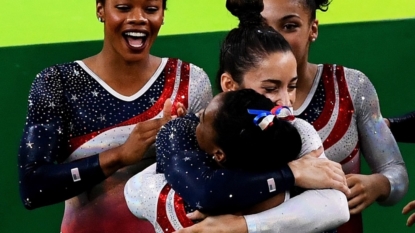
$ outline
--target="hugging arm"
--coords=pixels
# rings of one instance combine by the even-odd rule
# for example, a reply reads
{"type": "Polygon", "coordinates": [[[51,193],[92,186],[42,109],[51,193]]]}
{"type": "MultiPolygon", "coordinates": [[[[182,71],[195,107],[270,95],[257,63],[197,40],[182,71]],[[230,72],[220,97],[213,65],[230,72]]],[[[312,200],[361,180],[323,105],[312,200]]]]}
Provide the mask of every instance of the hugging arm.
{"type": "Polygon", "coordinates": [[[157,142],[157,171],[165,174],[166,180],[172,187],[192,208],[211,213],[220,213],[237,211],[267,199],[279,193],[289,189],[294,185],[294,179],[291,170],[286,166],[277,171],[264,173],[258,173],[242,172],[219,168],[209,156],[198,148],[195,135],[195,128],[198,122],[193,120],[179,118],[170,122],[163,127],[158,135],[157,142]],[[191,143],[183,143],[182,135],[189,137],[185,140],[191,143]],[[273,185],[272,189],[268,186],[273,185]]]}

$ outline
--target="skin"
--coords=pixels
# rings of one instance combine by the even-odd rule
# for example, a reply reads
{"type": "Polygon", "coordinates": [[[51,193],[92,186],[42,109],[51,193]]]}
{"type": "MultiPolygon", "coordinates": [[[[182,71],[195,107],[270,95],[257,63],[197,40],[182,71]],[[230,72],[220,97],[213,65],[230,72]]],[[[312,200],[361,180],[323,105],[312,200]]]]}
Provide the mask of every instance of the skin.
{"type": "MultiPolygon", "coordinates": [[[[309,93],[317,71],[317,65],[308,62],[308,56],[310,44],[318,37],[318,20],[311,20],[311,16],[309,10],[302,5],[299,1],[275,0],[264,0],[264,10],[262,13],[268,24],[282,34],[291,46],[298,63],[297,71],[298,71],[298,84],[296,101],[293,107],[296,109],[301,106],[309,93]]],[[[377,200],[381,201],[388,197],[390,190],[390,185],[388,179],[384,176],[380,174],[363,175],[357,174],[350,174],[346,176],[348,185],[351,191],[347,196],[349,200],[350,214],[357,214],[377,200]]]]}
{"type": "MultiPolygon", "coordinates": [[[[150,49],[163,22],[164,12],[161,0],[106,0],[105,4],[98,2],[96,6],[96,16],[103,19],[104,33],[104,43],[101,52],[91,57],[84,59],[83,62],[108,85],[117,92],[125,96],[130,96],[138,92],[152,76],[161,63],[161,58],[150,55],[150,49]],[[146,35],[141,46],[132,46],[125,37],[125,32],[140,32],[146,35]]],[[[138,163],[142,158],[151,145],[155,142],[155,137],[161,126],[171,119],[171,112],[172,104],[168,99],[163,108],[163,118],[137,123],[124,145],[107,150],[99,154],[100,165],[107,179],[90,189],[86,192],[65,202],[65,212],[61,229],[81,232],[85,230],[85,226],[92,227],[89,232],[104,232],[100,223],[100,219],[111,218],[108,214],[116,212],[130,215],[124,200],[123,189],[126,181],[141,168],[138,163]],[[105,206],[111,206],[112,211],[108,211],[105,206]],[[102,213],[98,218],[98,213],[102,213]]],[[[130,227],[137,227],[137,220],[125,218],[120,215],[113,220],[116,221],[122,219],[128,222],[130,227]]]]}
{"type": "MultiPolygon", "coordinates": [[[[414,210],[415,208],[415,200],[410,202],[403,208],[402,213],[404,214],[408,214],[409,212],[414,210]]],[[[406,225],[408,226],[412,226],[415,222],[415,213],[413,213],[408,217],[406,225]]]]}
{"type": "MultiPolygon", "coordinates": [[[[297,67],[296,59],[291,51],[286,53],[273,53],[263,59],[258,66],[247,71],[243,78],[243,83],[239,84],[234,81],[229,73],[222,74],[221,79],[221,87],[223,91],[230,91],[245,88],[251,88],[260,93],[265,95],[275,103],[290,106],[296,101],[297,67]]],[[[341,165],[327,159],[316,159],[322,153],[322,149],[313,152],[299,159],[290,162],[289,165],[294,174],[296,186],[312,189],[319,188],[335,188],[348,194],[350,191],[347,187],[341,165]],[[317,184],[322,186],[317,188],[317,184]]],[[[244,217],[239,215],[207,216],[197,211],[186,215],[193,220],[204,219],[204,220],[190,227],[178,230],[177,233],[185,233],[196,232],[200,233],[209,232],[227,232],[244,233],[248,231],[244,217]]],[[[206,150],[210,150],[214,153],[216,148],[211,145],[202,145],[206,150]]],[[[211,133],[206,137],[212,137],[211,133]]]]}

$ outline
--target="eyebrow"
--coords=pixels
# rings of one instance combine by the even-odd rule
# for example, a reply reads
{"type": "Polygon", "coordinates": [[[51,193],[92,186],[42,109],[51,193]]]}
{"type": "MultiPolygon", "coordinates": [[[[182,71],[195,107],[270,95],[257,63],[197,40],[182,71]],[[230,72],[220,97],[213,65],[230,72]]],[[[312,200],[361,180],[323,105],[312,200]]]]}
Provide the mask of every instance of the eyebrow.
{"type": "Polygon", "coordinates": [[[279,85],[281,84],[281,81],[279,80],[272,79],[269,79],[261,81],[263,83],[269,82],[274,84],[279,85]]]}
{"type": "MultiPolygon", "coordinates": [[[[282,81],[281,83],[281,80],[270,79],[266,79],[268,80],[264,80],[260,82],[265,83],[267,82],[272,83],[277,85],[281,85],[282,81]]],[[[297,76],[295,77],[294,77],[289,81],[290,83],[294,81],[298,80],[298,76],[297,76]]]]}
{"type": "Polygon", "coordinates": [[[290,14],[285,16],[281,18],[279,19],[284,21],[285,20],[287,20],[293,18],[297,18],[301,19],[300,16],[299,16],[296,14],[290,14]]]}

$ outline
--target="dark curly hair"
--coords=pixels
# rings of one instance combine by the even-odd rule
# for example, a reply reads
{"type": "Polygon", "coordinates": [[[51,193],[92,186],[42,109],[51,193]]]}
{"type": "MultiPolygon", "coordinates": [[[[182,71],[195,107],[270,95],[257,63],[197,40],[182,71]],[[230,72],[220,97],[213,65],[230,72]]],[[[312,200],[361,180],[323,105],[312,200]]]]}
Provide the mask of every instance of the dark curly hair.
{"type": "Polygon", "coordinates": [[[251,89],[241,89],[241,90],[225,92],[221,94],[221,100],[219,108],[213,121],[213,127],[216,137],[215,144],[220,147],[226,156],[226,160],[223,164],[226,168],[233,169],[240,169],[250,171],[259,171],[276,169],[293,160],[298,156],[301,150],[302,143],[301,138],[296,128],[291,123],[274,117],[273,124],[264,130],[255,124],[253,120],[256,116],[248,113],[247,109],[271,110],[275,105],[271,100],[251,89]]]}
{"type": "Polygon", "coordinates": [[[281,34],[266,24],[265,20],[261,15],[264,5],[262,0],[226,0],[226,8],[235,16],[239,18],[239,26],[230,31],[223,42],[220,50],[219,65],[216,78],[216,83],[219,88],[222,74],[226,72],[231,75],[235,82],[241,85],[243,82],[243,75],[249,70],[256,67],[266,57],[276,52],[291,52],[291,47],[281,34]]]}
{"type": "Polygon", "coordinates": [[[316,17],[316,10],[320,10],[324,12],[327,11],[329,6],[331,2],[331,0],[302,0],[304,7],[308,8],[311,13],[311,18],[313,21],[316,17]]]}

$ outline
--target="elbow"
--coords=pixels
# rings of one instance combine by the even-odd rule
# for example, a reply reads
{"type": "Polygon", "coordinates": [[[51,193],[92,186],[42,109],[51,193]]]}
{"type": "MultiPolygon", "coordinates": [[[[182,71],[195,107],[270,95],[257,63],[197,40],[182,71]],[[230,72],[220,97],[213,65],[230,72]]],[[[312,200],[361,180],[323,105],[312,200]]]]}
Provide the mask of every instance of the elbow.
{"type": "Polygon", "coordinates": [[[408,190],[409,180],[407,172],[405,166],[401,166],[398,172],[398,169],[391,171],[383,173],[384,176],[389,180],[390,188],[390,192],[388,197],[384,200],[382,200],[378,201],[379,204],[383,206],[391,206],[396,204],[407,194],[408,190]]]}
{"type": "Polygon", "coordinates": [[[35,200],[34,195],[32,195],[28,192],[23,189],[25,188],[20,187],[20,199],[24,207],[28,210],[32,210],[37,208],[36,202],[33,200],[35,200]]]}

